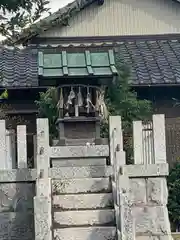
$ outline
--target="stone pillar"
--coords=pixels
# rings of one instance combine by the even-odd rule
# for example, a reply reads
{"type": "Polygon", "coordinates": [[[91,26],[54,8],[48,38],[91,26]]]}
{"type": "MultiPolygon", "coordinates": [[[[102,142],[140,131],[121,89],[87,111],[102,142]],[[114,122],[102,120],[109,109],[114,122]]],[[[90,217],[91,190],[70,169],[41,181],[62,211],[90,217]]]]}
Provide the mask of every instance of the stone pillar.
{"type": "Polygon", "coordinates": [[[16,150],[15,135],[15,131],[13,130],[6,130],[6,150],[7,164],[7,168],[10,169],[15,169],[16,167],[16,150]]]}
{"type": "Polygon", "coordinates": [[[49,149],[50,151],[49,140],[49,132],[48,119],[37,119],[37,170],[38,178],[36,182],[36,195],[34,198],[34,211],[35,233],[35,240],[52,240],[52,201],[51,184],[51,180],[48,176],[48,175],[50,164],[49,149]]]}
{"type": "Polygon", "coordinates": [[[35,240],[52,240],[52,229],[51,231],[52,225],[52,199],[51,194],[52,196],[51,189],[51,179],[49,178],[46,178],[42,179],[37,179],[36,186],[36,195],[34,198],[34,209],[35,229],[35,240]]]}
{"type": "MultiPolygon", "coordinates": [[[[118,145],[118,150],[121,151],[123,151],[123,143],[122,128],[121,117],[119,116],[110,116],[109,119],[109,132],[110,150],[110,158],[111,164],[113,164],[115,155],[114,156],[117,147],[118,145]]],[[[120,159],[119,159],[120,161],[122,160],[120,159]]],[[[124,162],[123,163],[124,165],[124,162]]]]}
{"type": "Polygon", "coordinates": [[[163,114],[159,114],[157,115],[153,115],[153,129],[154,145],[155,163],[157,164],[161,163],[165,163],[167,162],[166,155],[166,146],[165,129],[165,116],[163,114]]]}
{"type": "Polygon", "coordinates": [[[18,168],[25,168],[29,167],[27,165],[27,147],[26,130],[26,126],[24,125],[21,125],[17,126],[17,148],[18,164],[18,168]]]}
{"type": "Polygon", "coordinates": [[[6,151],[6,135],[5,120],[0,120],[0,160],[1,158],[0,163],[0,169],[4,169],[4,170],[8,168],[7,164],[6,151]]]}
{"type": "Polygon", "coordinates": [[[48,171],[50,166],[49,149],[50,149],[49,142],[49,130],[48,119],[43,119],[37,119],[37,171],[38,177],[42,171],[43,173],[43,177],[49,178],[48,177],[48,171]]]}
{"type": "Polygon", "coordinates": [[[119,187],[118,191],[119,195],[119,199],[118,203],[119,203],[120,218],[119,227],[121,234],[121,240],[135,240],[135,227],[134,218],[132,212],[132,205],[130,193],[130,184],[128,176],[120,175],[119,178],[119,187]]]}
{"type": "Polygon", "coordinates": [[[134,156],[134,164],[143,164],[143,143],[142,132],[143,130],[142,121],[133,121],[133,140],[134,156]]]}

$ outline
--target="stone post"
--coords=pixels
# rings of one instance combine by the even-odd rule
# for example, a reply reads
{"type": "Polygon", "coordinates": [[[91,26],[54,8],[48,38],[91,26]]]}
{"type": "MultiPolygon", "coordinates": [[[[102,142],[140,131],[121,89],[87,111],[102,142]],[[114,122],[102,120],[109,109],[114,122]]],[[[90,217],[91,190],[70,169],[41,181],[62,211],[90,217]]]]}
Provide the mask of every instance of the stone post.
{"type": "Polygon", "coordinates": [[[119,116],[110,116],[109,119],[109,131],[110,147],[110,158],[111,164],[113,164],[115,151],[118,145],[119,151],[123,151],[123,139],[122,132],[121,121],[121,117],[119,116]]]}
{"type": "Polygon", "coordinates": [[[48,178],[48,171],[50,166],[49,149],[50,151],[49,140],[49,130],[48,119],[43,119],[37,119],[37,171],[38,177],[42,171],[43,173],[44,177],[48,178]]]}
{"type": "Polygon", "coordinates": [[[51,180],[50,178],[47,178],[43,179],[37,179],[36,186],[36,195],[34,198],[34,209],[35,229],[35,240],[52,240],[52,232],[51,228],[52,224],[52,211],[51,184],[51,180]]]}
{"type": "Polygon", "coordinates": [[[26,126],[24,125],[21,125],[17,126],[17,148],[18,164],[18,168],[25,168],[29,167],[27,165],[27,147],[26,130],[26,126]]]}
{"type": "Polygon", "coordinates": [[[143,164],[143,143],[142,132],[143,130],[142,121],[133,121],[133,140],[134,156],[134,164],[143,164]]]}
{"type": "Polygon", "coordinates": [[[166,146],[165,129],[165,116],[163,114],[159,114],[157,115],[153,115],[153,129],[154,145],[155,163],[158,164],[162,163],[166,163],[167,162],[166,157],[166,146]]]}
{"type": "Polygon", "coordinates": [[[7,168],[10,169],[15,169],[16,167],[16,150],[15,135],[15,131],[13,130],[6,130],[6,150],[7,164],[7,168]]]}
{"type": "Polygon", "coordinates": [[[4,169],[4,170],[8,168],[7,163],[6,148],[6,135],[5,120],[0,120],[0,159],[1,157],[0,164],[0,169],[4,169]]]}
{"type": "Polygon", "coordinates": [[[135,225],[134,218],[132,212],[132,206],[130,192],[130,185],[129,178],[128,176],[120,175],[119,178],[119,192],[118,190],[119,196],[120,215],[120,226],[119,226],[121,234],[121,240],[135,240],[135,225]]]}
{"type": "Polygon", "coordinates": [[[36,182],[36,195],[34,198],[34,210],[35,232],[35,240],[52,240],[52,201],[51,184],[51,180],[48,176],[48,175],[50,164],[49,149],[50,151],[49,140],[49,130],[48,119],[37,119],[37,163],[37,170],[38,178],[36,182]]]}

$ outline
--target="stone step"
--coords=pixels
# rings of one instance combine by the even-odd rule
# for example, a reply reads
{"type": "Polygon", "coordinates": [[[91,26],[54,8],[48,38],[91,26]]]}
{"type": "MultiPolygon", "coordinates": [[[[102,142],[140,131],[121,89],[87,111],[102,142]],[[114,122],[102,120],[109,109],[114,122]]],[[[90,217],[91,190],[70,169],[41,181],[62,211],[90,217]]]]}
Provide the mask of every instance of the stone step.
{"type": "Polygon", "coordinates": [[[111,192],[112,187],[111,186],[110,179],[108,178],[86,178],[82,179],[74,179],[56,180],[52,180],[52,191],[54,195],[57,194],[71,194],[76,193],[94,193],[107,192],[111,192]]]}
{"type": "Polygon", "coordinates": [[[100,165],[105,166],[106,164],[106,158],[77,158],[79,159],[76,158],[72,159],[52,159],[52,167],[56,168],[58,167],[75,166],[102,166],[100,165]]]}
{"type": "Polygon", "coordinates": [[[52,179],[61,179],[78,178],[94,178],[103,177],[107,177],[112,175],[112,166],[86,166],[84,167],[69,167],[51,168],[50,171],[50,175],[52,179]]]}
{"type": "Polygon", "coordinates": [[[97,193],[95,194],[79,194],[71,195],[73,194],[67,195],[59,195],[53,196],[53,204],[54,208],[65,209],[88,209],[107,208],[105,207],[109,208],[113,207],[113,204],[112,193],[97,193]]]}
{"type": "Polygon", "coordinates": [[[55,158],[77,158],[96,157],[109,157],[109,146],[107,145],[96,145],[92,146],[62,146],[50,147],[50,151],[49,151],[51,160],[52,159],[55,158]]]}
{"type": "Polygon", "coordinates": [[[114,227],[110,227],[104,226],[106,227],[95,227],[71,228],[55,229],[54,232],[54,239],[57,240],[59,239],[64,240],[115,240],[116,238],[116,228],[114,227]]]}
{"type": "Polygon", "coordinates": [[[64,227],[70,226],[72,227],[79,226],[90,226],[97,225],[101,226],[105,225],[112,226],[115,224],[115,216],[114,209],[102,209],[100,210],[80,210],[68,211],[54,212],[54,222],[55,226],[58,226],[55,228],[61,227],[59,228],[64,227]]]}

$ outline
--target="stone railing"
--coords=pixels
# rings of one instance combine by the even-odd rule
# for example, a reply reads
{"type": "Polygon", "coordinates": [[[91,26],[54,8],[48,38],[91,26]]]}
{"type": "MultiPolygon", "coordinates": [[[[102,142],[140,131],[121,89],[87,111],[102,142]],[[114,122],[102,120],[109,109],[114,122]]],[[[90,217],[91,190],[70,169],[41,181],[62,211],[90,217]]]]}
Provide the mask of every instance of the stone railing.
{"type": "Polygon", "coordinates": [[[153,140],[154,162],[143,161],[143,153],[146,149],[148,155],[149,148],[144,149],[144,143],[142,137],[143,136],[141,123],[139,122],[134,123],[134,134],[133,138],[134,142],[134,160],[135,164],[131,165],[125,165],[125,154],[123,150],[121,122],[121,118],[117,116],[110,118],[110,151],[111,163],[113,166],[113,191],[115,202],[116,216],[119,239],[136,239],[141,240],[154,238],[161,239],[172,239],[168,214],[167,206],[168,193],[167,188],[166,177],[168,174],[168,165],[166,161],[166,155],[164,115],[153,115],[153,134],[152,136],[153,140]]]}

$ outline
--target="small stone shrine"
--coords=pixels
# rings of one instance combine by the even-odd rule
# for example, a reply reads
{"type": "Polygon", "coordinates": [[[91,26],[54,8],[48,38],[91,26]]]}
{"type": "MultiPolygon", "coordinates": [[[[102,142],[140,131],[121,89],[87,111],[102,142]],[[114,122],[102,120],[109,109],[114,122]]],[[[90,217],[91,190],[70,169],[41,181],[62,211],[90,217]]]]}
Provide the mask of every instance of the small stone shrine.
{"type": "Polygon", "coordinates": [[[55,53],[43,51],[39,52],[39,69],[40,83],[44,85],[52,85],[58,87],[58,96],[59,100],[58,105],[59,117],[57,122],[57,126],[59,131],[59,145],[74,145],[90,143],[100,144],[100,122],[102,118],[106,118],[107,114],[106,106],[104,101],[105,87],[109,81],[112,81],[117,74],[114,57],[113,50],[93,52],[88,50],[82,50],[79,52],[70,52],[65,51],[59,52],[57,48],[55,53]]]}

